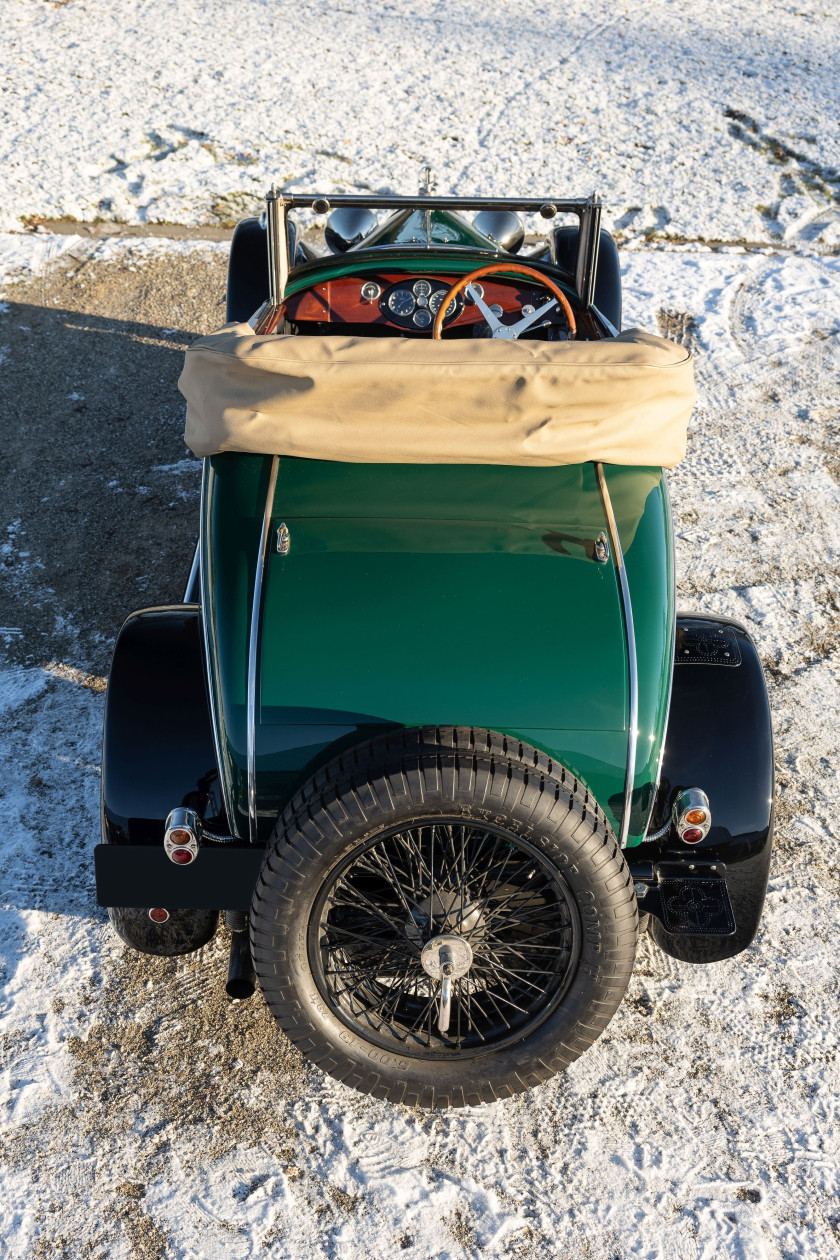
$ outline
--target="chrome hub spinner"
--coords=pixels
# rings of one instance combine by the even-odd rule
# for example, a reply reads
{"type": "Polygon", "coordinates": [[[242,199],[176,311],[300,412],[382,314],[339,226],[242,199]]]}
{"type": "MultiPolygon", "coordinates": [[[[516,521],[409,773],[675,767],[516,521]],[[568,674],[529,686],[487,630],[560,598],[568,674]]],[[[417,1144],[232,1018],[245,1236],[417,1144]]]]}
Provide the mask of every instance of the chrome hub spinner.
{"type": "Polygon", "coordinates": [[[473,951],[468,941],[461,936],[446,934],[434,938],[425,945],[421,954],[421,963],[424,970],[433,980],[440,982],[441,987],[438,1012],[438,1030],[444,1034],[448,1031],[451,1013],[451,988],[453,980],[459,979],[467,974],[473,961],[473,951]]]}

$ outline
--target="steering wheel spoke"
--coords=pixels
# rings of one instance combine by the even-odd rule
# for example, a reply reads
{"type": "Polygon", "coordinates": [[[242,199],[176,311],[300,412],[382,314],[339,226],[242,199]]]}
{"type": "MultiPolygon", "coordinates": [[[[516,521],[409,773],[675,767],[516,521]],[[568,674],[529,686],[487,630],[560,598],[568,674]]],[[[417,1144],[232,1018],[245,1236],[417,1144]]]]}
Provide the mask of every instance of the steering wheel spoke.
{"type": "Polygon", "coordinates": [[[472,284],[468,284],[465,290],[466,294],[471,297],[477,307],[481,312],[485,320],[494,332],[498,330],[506,327],[486,303],[476,287],[472,284]]]}
{"type": "Polygon", "coordinates": [[[517,337],[534,324],[542,317],[548,313],[551,309],[556,308],[558,304],[556,298],[551,298],[550,300],[529,314],[525,316],[515,324],[510,326],[511,330],[517,337]]]}

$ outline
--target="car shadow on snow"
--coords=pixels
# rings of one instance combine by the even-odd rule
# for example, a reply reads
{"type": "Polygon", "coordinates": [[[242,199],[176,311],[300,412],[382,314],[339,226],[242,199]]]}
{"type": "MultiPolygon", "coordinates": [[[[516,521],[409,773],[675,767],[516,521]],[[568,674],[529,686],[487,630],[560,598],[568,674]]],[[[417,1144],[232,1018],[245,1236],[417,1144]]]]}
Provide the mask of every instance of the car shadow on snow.
{"type": "Polygon", "coordinates": [[[101,674],[107,672],[112,641],[124,617],[136,607],[181,599],[197,535],[200,467],[183,443],[183,401],[176,388],[185,346],[195,335],[181,329],[165,330],[145,322],[107,318],[66,309],[8,302],[0,319],[0,343],[5,353],[5,386],[0,399],[0,430],[3,434],[0,497],[4,510],[0,530],[0,649],[13,661],[32,663],[61,658],[101,674]]]}

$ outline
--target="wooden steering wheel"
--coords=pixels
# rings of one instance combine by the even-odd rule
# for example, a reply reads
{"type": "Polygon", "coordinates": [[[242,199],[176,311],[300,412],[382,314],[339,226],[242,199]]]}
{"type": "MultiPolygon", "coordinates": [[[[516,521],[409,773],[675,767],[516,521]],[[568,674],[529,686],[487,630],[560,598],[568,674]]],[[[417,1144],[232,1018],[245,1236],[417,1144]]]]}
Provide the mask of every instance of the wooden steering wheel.
{"type": "Polygon", "coordinates": [[[529,315],[525,316],[514,325],[503,324],[480,296],[474,292],[470,295],[491,329],[493,338],[515,340],[558,302],[565,315],[571,337],[576,335],[576,323],[572,309],[566,297],[557,285],[540,271],[517,262],[504,262],[480,268],[459,279],[443,297],[436,316],[433,331],[433,339],[441,339],[444,318],[451,302],[458,294],[474,281],[486,276],[503,273],[514,273],[536,279],[553,294],[553,299],[529,315]]]}

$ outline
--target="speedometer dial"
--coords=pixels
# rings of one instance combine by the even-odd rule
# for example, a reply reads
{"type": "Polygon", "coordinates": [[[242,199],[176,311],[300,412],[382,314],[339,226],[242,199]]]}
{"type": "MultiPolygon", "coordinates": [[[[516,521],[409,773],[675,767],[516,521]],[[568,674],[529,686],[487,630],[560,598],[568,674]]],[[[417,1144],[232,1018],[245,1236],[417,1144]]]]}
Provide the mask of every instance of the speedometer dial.
{"type": "Polygon", "coordinates": [[[399,288],[392,291],[388,299],[388,308],[394,315],[406,317],[412,314],[415,307],[415,299],[412,293],[406,289],[399,288]]]}
{"type": "MultiPolygon", "coordinates": [[[[432,294],[429,298],[429,306],[434,316],[437,315],[446,292],[446,289],[439,289],[432,294]]],[[[448,305],[446,313],[447,318],[452,316],[457,308],[454,298],[448,305]]]]}

